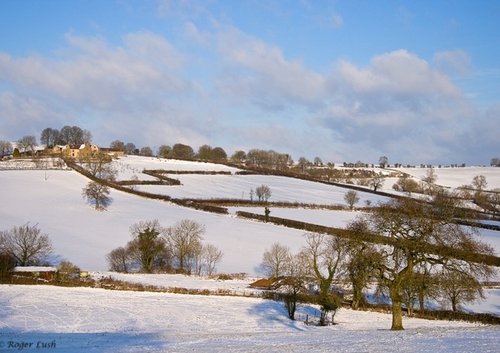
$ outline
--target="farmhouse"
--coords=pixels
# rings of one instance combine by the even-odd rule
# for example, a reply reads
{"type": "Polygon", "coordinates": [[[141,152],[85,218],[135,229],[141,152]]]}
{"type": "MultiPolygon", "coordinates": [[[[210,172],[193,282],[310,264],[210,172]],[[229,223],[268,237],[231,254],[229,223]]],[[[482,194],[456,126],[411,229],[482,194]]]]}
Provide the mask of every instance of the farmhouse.
{"type": "Polygon", "coordinates": [[[94,154],[99,152],[99,147],[94,144],[85,143],[80,145],[57,145],[53,147],[52,152],[56,154],[63,154],[67,157],[73,158],[77,158],[82,157],[87,154],[94,154]]]}

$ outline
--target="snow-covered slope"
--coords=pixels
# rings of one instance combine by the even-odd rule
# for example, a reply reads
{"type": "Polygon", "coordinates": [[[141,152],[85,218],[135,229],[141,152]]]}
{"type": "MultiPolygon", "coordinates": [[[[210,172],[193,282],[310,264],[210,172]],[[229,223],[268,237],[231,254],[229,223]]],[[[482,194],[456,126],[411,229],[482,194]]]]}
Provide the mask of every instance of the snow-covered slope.
{"type": "MultiPolygon", "coordinates": [[[[125,245],[130,238],[129,228],[133,223],[143,220],[158,219],[162,225],[169,226],[183,219],[193,219],[206,226],[205,241],[215,245],[224,251],[224,257],[217,270],[224,272],[244,272],[255,274],[263,252],[274,242],[281,242],[296,250],[303,244],[302,232],[236,218],[232,216],[211,214],[177,206],[169,203],[146,199],[114,190],[110,193],[113,201],[106,212],[97,212],[84,202],[80,192],[89,180],[75,172],[59,170],[10,170],[0,172],[0,193],[3,202],[0,211],[0,229],[4,230],[28,222],[39,225],[43,232],[47,233],[54,244],[56,254],[73,262],[87,270],[106,270],[105,254],[118,246],[125,245]]],[[[127,179],[145,169],[228,171],[233,175],[178,175],[184,185],[179,187],[166,186],[160,187],[149,187],[148,191],[155,191],[177,197],[194,197],[209,198],[213,197],[248,198],[250,190],[262,184],[269,185],[273,193],[271,200],[304,202],[326,204],[345,204],[343,198],[346,189],[289,178],[253,175],[243,176],[234,175],[236,169],[216,164],[166,160],[141,157],[125,157],[115,162],[119,170],[119,179],[127,179]]],[[[271,215],[338,227],[342,227],[357,216],[358,212],[335,212],[324,210],[292,209],[271,208],[271,215]]],[[[484,238],[500,249],[499,232],[483,231],[484,238]]],[[[386,199],[369,193],[360,193],[362,200],[359,205],[367,201],[375,203],[386,199]]],[[[252,212],[263,213],[263,209],[255,208],[252,212]]],[[[456,168],[458,172],[466,169],[456,168]]],[[[238,209],[232,208],[233,213],[238,209]]]]}
{"type": "Polygon", "coordinates": [[[158,219],[163,226],[170,226],[183,219],[191,219],[205,225],[206,231],[204,238],[205,242],[214,244],[224,252],[224,257],[217,269],[221,272],[240,272],[255,273],[263,252],[275,241],[280,241],[296,251],[303,243],[303,232],[256,222],[236,218],[232,216],[212,214],[178,206],[166,202],[150,200],[114,190],[111,191],[112,203],[106,212],[98,212],[86,204],[81,195],[81,190],[89,180],[73,171],[9,171],[0,173],[0,194],[5,205],[0,210],[0,229],[5,230],[24,223],[37,224],[52,240],[56,254],[71,261],[86,270],[106,270],[105,255],[114,248],[125,245],[130,239],[129,226],[142,220],[158,219]]]}
{"type": "MultiPolygon", "coordinates": [[[[435,174],[437,178],[435,184],[452,188],[456,188],[465,185],[471,184],[474,177],[481,175],[485,177],[488,184],[487,189],[492,190],[496,188],[500,188],[500,168],[496,167],[465,167],[461,168],[433,168],[435,174]]],[[[423,168],[402,168],[398,170],[413,176],[418,179],[423,179],[426,175],[427,169],[423,168]]]]}

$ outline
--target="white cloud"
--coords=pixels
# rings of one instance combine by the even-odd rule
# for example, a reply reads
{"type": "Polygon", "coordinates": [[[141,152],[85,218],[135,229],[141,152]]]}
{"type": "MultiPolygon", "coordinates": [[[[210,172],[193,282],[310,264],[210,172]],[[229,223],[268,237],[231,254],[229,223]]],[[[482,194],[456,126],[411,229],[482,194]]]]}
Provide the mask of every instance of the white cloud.
{"type": "Polygon", "coordinates": [[[158,131],[172,131],[164,136],[175,141],[182,135],[193,137],[194,141],[204,139],[191,126],[200,124],[196,120],[197,112],[185,103],[198,97],[202,90],[199,85],[184,77],[184,56],[171,45],[165,38],[149,32],[137,32],[124,35],[120,45],[112,45],[101,38],[66,35],[66,46],[53,57],[36,55],[15,58],[0,52],[0,80],[4,83],[2,88],[4,92],[0,101],[1,129],[15,135],[17,130],[7,121],[13,117],[19,122],[25,121],[38,132],[47,126],[59,128],[67,124],[78,124],[93,131],[94,136],[105,143],[110,141],[109,137],[156,143],[167,143],[160,141],[151,141],[150,136],[159,137],[158,131]]]}
{"type": "Polygon", "coordinates": [[[461,77],[465,77],[471,74],[471,58],[465,51],[461,50],[454,50],[452,51],[444,51],[435,53],[433,59],[434,63],[439,70],[447,74],[452,76],[456,75],[461,77]]]}
{"type": "Polygon", "coordinates": [[[230,27],[217,26],[217,32],[203,32],[192,22],[187,22],[184,29],[185,39],[192,40],[182,48],[198,45],[192,53],[181,52],[166,38],[150,32],[128,33],[117,46],[97,37],[83,37],[67,33],[65,47],[51,56],[32,55],[24,57],[14,57],[0,52],[0,130],[17,138],[25,133],[27,125],[36,136],[43,128],[77,124],[92,131],[98,143],[107,143],[118,138],[141,146],[147,144],[154,148],[161,144],[187,143],[195,148],[201,144],[222,145],[229,153],[231,148],[244,145],[248,148],[269,148],[292,154],[295,158],[320,156],[326,161],[334,159],[376,161],[380,155],[388,155],[391,160],[403,162],[445,160],[459,151],[464,155],[480,154],[480,146],[498,150],[494,124],[496,111],[479,115],[438,64],[461,55],[436,55],[433,64],[403,49],[375,56],[365,68],[346,60],[337,61],[330,73],[316,72],[298,58],[289,58],[282,49],[230,27]]]}
{"type": "Polygon", "coordinates": [[[324,111],[322,121],[326,127],[340,135],[343,140],[364,145],[371,161],[380,153],[393,155],[397,160],[424,160],[431,161],[452,153],[454,142],[450,142],[449,130],[459,130],[469,126],[468,120],[475,112],[460,90],[451,82],[449,78],[424,60],[404,50],[399,50],[374,57],[368,67],[362,68],[346,60],[339,61],[330,77],[331,94],[328,109],[324,111]]]}
{"type": "Polygon", "coordinates": [[[343,23],[343,17],[336,13],[333,13],[331,16],[331,23],[334,28],[338,28],[342,27],[343,23]]]}
{"type": "Polygon", "coordinates": [[[351,63],[344,61],[340,61],[338,69],[338,73],[342,79],[354,90],[360,93],[366,93],[382,91],[395,95],[414,95],[423,96],[435,93],[440,95],[451,96],[457,96],[461,93],[450,81],[448,77],[433,68],[424,60],[404,50],[396,51],[377,56],[373,58],[369,67],[365,69],[360,69],[351,63]]]}
{"type": "Polygon", "coordinates": [[[52,106],[48,100],[31,97],[22,96],[11,92],[0,92],[0,139],[7,139],[14,140],[26,135],[33,135],[38,138],[41,131],[39,127],[45,124],[52,127],[52,124],[60,124],[70,118],[68,114],[63,112],[52,106]]]}
{"type": "Polygon", "coordinates": [[[281,49],[254,38],[245,35],[235,29],[220,33],[218,40],[218,47],[225,65],[217,85],[222,91],[240,99],[244,98],[258,103],[263,107],[281,107],[294,104],[317,105],[325,96],[325,78],[321,75],[308,69],[298,60],[290,60],[285,57],[281,49]]]}
{"type": "Polygon", "coordinates": [[[209,33],[201,31],[193,22],[188,21],[184,25],[184,32],[187,39],[196,44],[202,47],[206,47],[209,46],[212,39],[212,37],[209,33]]]}
{"type": "Polygon", "coordinates": [[[51,95],[66,100],[96,108],[105,109],[122,105],[126,107],[129,102],[154,94],[184,95],[190,90],[189,83],[181,78],[178,72],[182,64],[182,56],[163,38],[148,32],[127,34],[123,39],[123,46],[113,47],[99,38],[78,37],[69,33],[66,37],[68,45],[63,56],[53,59],[34,56],[19,58],[12,58],[4,54],[0,58],[0,70],[7,81],[28,91],[51,95]]]}

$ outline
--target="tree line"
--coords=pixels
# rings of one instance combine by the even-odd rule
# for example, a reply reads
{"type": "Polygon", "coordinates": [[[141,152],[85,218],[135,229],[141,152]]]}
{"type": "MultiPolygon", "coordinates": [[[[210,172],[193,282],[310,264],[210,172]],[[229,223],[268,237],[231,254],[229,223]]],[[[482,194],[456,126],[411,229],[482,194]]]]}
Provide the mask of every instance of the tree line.
{"type": "Polygon", "coordinates": [[[106,257],[111,271],[124,272],[140,271],[147,273],[163,272],[205,275],[211,276],[215,273],[217,264],[221,261],[223,254],[215,245],[203,243],[204,226],[194,220],[182,220],[170,227],[164,227],[157,220],[143,221],[133,224],[130,228],[131,240],[125,245],[112,250],[106,257]]]}
{"type": "Polygon", "coordinates": [[[340,304],[340,295],[333,290],[335,282],[349,281],[352,288],[352,308],[357,309],[367,304],[364,292],[371,282],[377,283],[377,290],[390,298],[392,313],[392,330],[403,330],[403,305],[411,315],[417,302],[420,310],[424,311],[426,301],[430,298],[449,303],[454,311],[459,309],[461,304],[482,296],[481,280],[485,280],[493,275],[494,269],[486,264],[472,260],[475,254],[495,255],[492,247],[478,240],[472,228],[462,227],[454,222],[457,210],[452,199],[430,205],[407,199],[400,199],[390,201],[374,209],[370,214],[360,217],[348,225],[349,237],[311,232],[305,234],[306,244],[298,253],[292,254],[287,246],[277,243],[264,252],[261,266],[268,277],[273,279],[275,289],[279,291],[292,320],[298,303],[309,300],[314,293],[314,302],[320,305],[321,311],[320,323],[325,323],[329,313],[335,313],[340,304]],[[373,235],[382,235],[388,239],[386,244],[369,241],[373,235]],[[445,247],[454,251],[436,251],[437,247],[445,247]],[[461,257],[457,254],[468,254],[472,256],[461,257]]]}
{"type": "MultiPolygon", "coordinates": [[[[162,227],[157,219],[149,221],[141,221],[132,225],[130,229],[131,240],[123,247],[119,247],[111,251],[106,257],[110,270],[118,272],[143,272],[147,273],[162,272],[169,272],[212,276],[216,273],[216,267],[221,261],[223,254],[215,245],[203,243],[204,225],[192,220],[182,220],[169,227],[162,227]]],[[[53,253],[53,245],[48,235],[42,232],[38,225],[31,225],[27,223],[8,230],[0,231],[0,277],[4,278],[8,276],[15,266],[50,266],[53,253]]]]}
{"type": "Polygon", "coordinates": [[[500,212],[500,188],[488,190],[488,183],[486,177],[482,175],[474,176],[470,184],[465,184],[458,187],[456,192],[449,192],[443,187],[436,184],[437,176],[433,168],[428,168],[420,183],[407,175],[402,175],[392,187],[394,190],[408,193],[409,197],[413,193],[418,193],[428,195],[432,197],[439,197],[443,196],[472,201],[476,205],[485,211],[491,213],[496,217],[500,212]]]}
{"type": "Polygon", "coordinates": [[[46,265],[50,263],[50,257],[53,252],[53,247],[48,235],[42,232],[38,225],[31,225],[28,223],[20,226],[15,226],[8,230],[0,231],[0,252],[2,272],[3,274],[15,266],[31,266],[46,265]]]}
{"type": "MultiPolygon", "coordinates": [[[[261,168],[266,168],[280,170],[295,170],[302,173],[317,173],[322,171],[322,167],[327,166],[331,168],[335,166],[332,162],[324,163],[318,155],[311,161],[301,156],[295,164],[290,154],[277,152],[273,150],[251,149],[249,151],[237,150],[230,157],[222,147],[212,147],[206,144],[199,147],[197,152],[189,145],[178,143],[172,145],[162,144],[157,151],[153,151],[150,146],[138,147],[132,142],[124,142],[118,139],[111,142],[109,148],[113,150],[118,150],[130,155],[155,156],[166,158],[220,162],[229,162],[250,165],[261,168]]],[[[66,125],[59,129],[50,127],[43,129],[40,135],[40,143],[48,148],[58,145],[79,145],[92,142],[92,132],[77,126],[66,125]]],[[[38,144],[35,135],[25,135],[17,141],[18,146],[29,151],[38,144]]],[[[11,154],[13,151],[11,142],[0,140],[0,157],[11,154]]],[[[373,166],[376,165],[359,161],[355,163],[343,163],[343,166],[353,168],[373,166]]],[[[389,160],[387,156],[380,156],[378,166],[383,169],[389,167],[389,160]]],[[[490,160],[490,166],[500,166],[500,159],[496,157],[490,160]]],[[[403,167],[402,163],[395,163],[394,167],[403,167]]]]}

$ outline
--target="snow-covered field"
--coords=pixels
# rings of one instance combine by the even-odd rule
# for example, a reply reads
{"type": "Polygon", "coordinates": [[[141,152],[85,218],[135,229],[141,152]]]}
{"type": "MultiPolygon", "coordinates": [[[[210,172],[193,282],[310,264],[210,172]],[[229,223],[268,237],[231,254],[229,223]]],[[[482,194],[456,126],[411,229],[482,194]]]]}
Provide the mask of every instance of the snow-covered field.
{"type": "Polygon", "coordinates": [[[136,176],[140,180],[150,180],[151,177],[141,172],[146,169],[153,170],[157,169],[175,171],[204,171],[227,172],[236,173],[239,169],[222,165],[222,164],[194,162],[179,160],[164,159],[152,157],[125,156],[113,161],[113,165],[118,172],[118,180],[129,180],[136,176]]]}
{"type": "MultiPolygon", "coordinates": [[[[193,198],[208,199],[217,198],[244,199],[251,200],[251,191],[262,185],[268,185],[273,193],[269,201],[278,201],[323,204],[340,204],[345,205],[344,196],[346,189],[328,185],[283,177],[256,175],[235,175],[238,169],[218,164],[208,163],[198,163],[186,161],[170,160],[130,156],[121,158],[113,162],[118,170],[118,180],[128,180],[136,176],[138,180],[152,180],[151,176],[141,173],[145,169],[159,169],[175,171],[213,171],[218,172],[222,171],[233,173],[229,175],[172,174],[170,176],[181,181],[182,185],[178,186],[168,186],[146,185],[137,186],[138,190],[146,191],[151,193],[167,195],[176,198],[193,198]]],[[[374,203],[387,201],[387,198],[367,193],[360,192],[360,205],[364,205],[367,201],[374,203]]],[[[253,194],[254,199],[258,198],[253,194]]]]}
{"type": "MultiPolygon", "coordinates": [[[[86,270],[106,270],[105,255],[115,247],[125,245],[130,238],[129,228],[133,223],[143,220],[158,219],[163,226],[170,226],[183,219],[192,219],[206,226],[205,241],[215,245],[224,251],[224,257],[217,269],[222,272],[244,272],[255,274],[263,252],[274,242],[278,241],[297,251],[303,243],[303,232],[237,218],[232,215],[216,215],[178,206],[165,202],[149,200],[114,190],[111,191],[112,203],[106,212],[97,212],[84,202],[80,192],[89,180],[75,172],[58,170],[10,170],[0,172],[0,194],[4,202],[0,212],[0,229],[4,230],[28,222],[36,224],[49,235],[54,245],[56,254],[71,261],[86,270]]],[[[344,197],[345,189],[338,187],[288,178],[256,175],[241,176],[240,175],[179,175],[184,185],[179,187],[165,186],[147,190],[166,193],[175,197],[236,198],[249,197],[249,190],[263,184],[270,186],[272,193],[271,200],[326,204],[345,204],[344,197]]],[[[144,157],[123,157],[116,162],[120,180],[129,179],[133,174],[142,175],[144,169],[227,171],[234,173],[238,169],[216,164],[168,160],[144,157]]],[[[271,215],[338,227],[344,226],[360,213],[356,212],[299,209],[271,208],[271,215]]],[[[497,231],[482,231],[483,238],[493,244],[499,253],[500,243],[497,231]]],[[[361,193],[360,207],[366,199],[373,203],[386,199],[375,195],[361,193]]],[[[440,171],[461,173],[468,168],[437,169],[438,177],[440,171]]],[[[477,168],[491,171],[500,174],[500,168],[477,168]]],[[[466,172],[460,184],[466,183],[469,177],[466,172]]],[[[256,208],[251,211],[262,213],[261,209],[256,208]]],[[[231,208],[232,214],[238,209],[231,208]]]]}
{"type": "Polygon", "coordinates": [[[48,171],[48,179],[43,171],[9,171],[0,173],[0,193],[7,206],[0,208],[0,229],[5,230],[24,223],[37,224],[52,240],[56,254],[72,262],[86,270],[106,270],[105,255],[118,246],[123,246],[131,239],[129,229],[131,225],[142,220],[158,219],[161,225],[170,226],[183,219],[191,219],[205,225],[204,241],[215,245],[224,252],[223,260],[217,268],[220,272],[240,272],[255,273],[263,252],[275,241],[280,241],[296,251],[303,243],[303,232],[223,215],[218,215],[181,207],[166,202],[150,200],[114,190],[111,191],[112,203],[106,212],[97,212],[82,199],[81,192],[88,180],[74,171],[48,171]]]}
{"type": "MultiPolygon", "coordinates": [[[[249,285],[258,278],[247,277],[240,279],[224,280],[195,276],[191,276],[176,274],[149,274],[135,273],[95,272],[89,273],[93,279],[98,280],[104,278],[111,278],[115,280],[136,284],[141,284],[145,286],[150,286],[171,291],[181,288],[191,290],[207,290],[213,293],[219,293],[221,292],[233,295],[248,296],[259,296],[264,290],[249,287],[249,285]]],[[[463,305],[463,309],[470,312],[483,313],[500,314],[500,288],[484,288],[484,299],[479,298],[475,301],[463,305]]],[[[448,303],[439,303],[430,299],[426,305],[431,307],[449,310],[448,303]]],[[[379,303],[379,298],[375,299],[376,286],[371,286],[366,293],[368,298],[374,298],[373,303],[379,303]]]]}
{"type": "MultiPolygon", "coordinates": [[[[391,315],[382,313],[374,313],[341,309],[336,316],[337,325],[325,327],[306,326],[302,321],[290,322],[281,303],[255,298],[196,296],[160,293],[113,291],[84,288],[66,288],[43,286],[16,286],[0,285],[0,351],[51,352],[257,352],[436,352],[444,353],[471,352],[497,352],[500,327],[459,322],[433,321],[405,318],[404,323],[406,331],[390,332],[391,315]]],[[[316,310],[310,307],[301,307],[298,316],[302,319],[306,314],[314,315],[316,310]]]]}
{"type": "Polygon", "coordinates": [[[232,295],[260,295],[263,290],[251,288],[248,286],[258,278],[247,277],[240,279],[233,279],[223,280],[198,276],[193,276],[178,274],[154,274],[132,273],[100,272],[90,272],[90,277],[95,280],[99,280],[103,278],[111,278],[114,280],[166,289],[182,288],[185,289],[209,290],[211,292],[215,292],[222,291],[232,295]]]}
{"type": "MultiPolygon", "coordinates": [[[[290,178],[275,176],[253,175],[193,175],[188,174],[172,176],[181,181],[182,185],[174,186],[140,185],[138,189],[144,191],[160,194],[165,194],[175,198],[197,198],[204,199],[219,198],[242,199],[251,200],[250,192],[263,184],[271,189],[272,194],[269,201],[278,201],[306,203],[329,205],[345,205],[344,196],[347,190],[340,187],[290,178]]],[[[367,200],[374,204],[388,200],[388,198],[368,193],[358,192],[360,199],[359,205],[365,205],[367,200]]],[[[254,193],[253,200],[257,199],[254,193]]]]}
{"type": "MultiPolygon", "coordinates": [[[[437,178],[435,184],[452,188],[456,188],[465,185],[470,185],[472,182],[474,177],[481,175],[485,177],[488,184],[486,189],[491,190],[496,188],[500,188],[500,168],[496,167],[466,167],[462,168],[433,168],[435,174],[437,178]]],[[[426,175],[427,169],[423,168],[402,168],[398,170],[411,175],[416,178],[422,180],[426,175]]]]}

